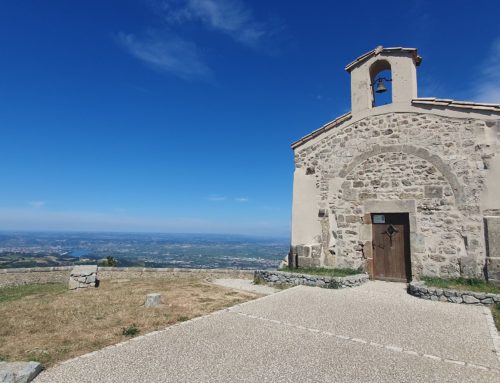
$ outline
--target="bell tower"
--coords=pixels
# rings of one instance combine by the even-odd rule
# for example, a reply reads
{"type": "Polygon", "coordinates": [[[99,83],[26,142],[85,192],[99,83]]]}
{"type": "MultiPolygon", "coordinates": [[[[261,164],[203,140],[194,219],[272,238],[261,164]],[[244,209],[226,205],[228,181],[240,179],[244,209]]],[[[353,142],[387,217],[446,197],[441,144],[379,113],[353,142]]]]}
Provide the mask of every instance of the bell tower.
{"type": "Polygon", "coordinates": [[[383,93],[388,91],[388,87],[392,93],[392,104],[398,105],[411,105],[411,100],[417,97],[417,84],[416,67],[420,65],[422,59],[417,53],[416,48],[386,48],[379,46],[373,50],[364,54],[345,67],[346,71],[350,73],[351,79],[351,110],[353,115],[376,107],[376,99],[377,93],[383,93]],[[378,76],[383,72],[384,76],[378,76]],[[388,86],[389,81],[391,86],[388,86]]]}

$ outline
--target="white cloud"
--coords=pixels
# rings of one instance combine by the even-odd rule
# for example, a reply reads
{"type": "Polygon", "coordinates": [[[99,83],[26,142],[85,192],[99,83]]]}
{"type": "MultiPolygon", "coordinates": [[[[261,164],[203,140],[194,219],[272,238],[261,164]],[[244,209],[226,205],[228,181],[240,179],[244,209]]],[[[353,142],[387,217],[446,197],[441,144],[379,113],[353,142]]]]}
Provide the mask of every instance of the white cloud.
{"type": "Polygon", "coordinates": [[[477,77],[475,88],[475,100],[487,103],[500,103],[500,36],[493,43],[488,56],[481,66],[479,75],[477,77]]]}
{"type": "Polygon", "coordinates": [[[40,208],[46,205],[46,202],[44,201],[31,201],[30,200],[29,205],[35,208],[40,208]]]}
{"type": "Polygon", "coordinates": [[[228,35],[237,41],[249,45],[256,45],[264,37],[266,33],[264,25],[256,21],[250,9],[240,0],[183,0],[179,1],[171,0],[167,0],[163,2],[163,9],[167,21],[171,23],[182,23],[190,21],[195,21],[200,22],[208,28],[219,31],[228,35]]]}
{"type": "Polygon", "coordinates": [[[208,198],[208,200],[213,201],[225,201],[227,198],[225,196],[219,195],[210,195],[208,198]]]}
{"type": "Polygon", "coordinates": [[[239,198],[235,198],[235,201],[245,203],[243,202],[248,202],[249,200],[249,198],[243,197],[237,197],[239,198]]]}
{"type": "Polygon", "coordinates": [[[196,79],[207,79],[212,77],[212,71],[203,61],[195,44],[172,35],[161,35],[150,31],[147,35],[140,37],[133,34],[119,33],[116,37],[119,44],[123,47],[131,54],[144,62],[153,68],[162,72],[169,72],[183,79],[189,80],[196,79]]]}

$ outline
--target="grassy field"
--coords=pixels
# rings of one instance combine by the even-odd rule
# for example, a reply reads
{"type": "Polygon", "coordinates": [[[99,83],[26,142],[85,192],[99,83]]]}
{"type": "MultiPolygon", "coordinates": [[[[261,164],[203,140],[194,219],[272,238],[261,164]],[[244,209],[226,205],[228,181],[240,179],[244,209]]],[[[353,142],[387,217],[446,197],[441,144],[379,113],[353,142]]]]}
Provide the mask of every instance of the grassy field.
{"type": "Polygon", "coordinates": [[[430,277],[425,277],[421,279],[427,284],[425,285],[432,287],[445,288],[468,291],[480,292],[489,293],[500,294],[500,286],[496,286],[488,283],[484,280],[472,278],[463,278],[445,279],[430,277]]]}
{"type": "Polygon", "coordinates": [[[239,292],[212,285],[200,275],[187,278],[112,280],[102,280],[99,288],[76,292],[67,290],[66,284],[27,285],[18,287],[0,288],[0,360],[16,361],[21,360],[37,360],[47,367],[64,360],[120,342],[132,336],[164,328],[179,321],[183,321],[252,299],[257,298],[257,294],[239,292]],[[162,293],[162,303],[160,307],[154,308],[143,307],[146,293],[162,293]]]}
{"type": "Polygon", "coordinates": [[[362,273],[361,271],[352,269],[339,269],[317,268],[310,268],[300,267],[298,268],[285,268],[279,271],[298,273],[303,274],[315,275],[335,277],[341,277],[358,274],[362,273]]]}

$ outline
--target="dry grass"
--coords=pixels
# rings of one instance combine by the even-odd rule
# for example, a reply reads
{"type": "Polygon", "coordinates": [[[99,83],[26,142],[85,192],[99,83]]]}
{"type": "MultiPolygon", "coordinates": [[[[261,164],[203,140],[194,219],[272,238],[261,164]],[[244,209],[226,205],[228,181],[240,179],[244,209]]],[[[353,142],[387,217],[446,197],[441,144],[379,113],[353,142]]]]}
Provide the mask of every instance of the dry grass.
{"type": "Polygon", "coordinates": [[[256,294],[235,291],[212,285],[201,276],[186,278],[144,279],[120,280],[103,280],[99,288],[78,292],[67,291],[65,286],[60,284],[44,285],[22,287],[0,289],[0,309],[0,360],[38,360],[46,366],[128,339],[122,333],[124,328],[135,325],[142,334],[158,329],[245,301],[256,298],[256,294]],[[146,293],[158,292],[162,294],[162,305],[157,308],[145,308],[143,305],[146,293]]]}

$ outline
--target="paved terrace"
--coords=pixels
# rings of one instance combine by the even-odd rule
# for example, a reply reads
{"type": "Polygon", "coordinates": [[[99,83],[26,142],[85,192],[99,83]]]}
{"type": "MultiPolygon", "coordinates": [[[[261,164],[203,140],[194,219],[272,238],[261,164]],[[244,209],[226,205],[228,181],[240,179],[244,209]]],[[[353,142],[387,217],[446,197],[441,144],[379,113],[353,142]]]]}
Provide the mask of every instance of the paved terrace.
{"type": "Polygon", "coordinates": [[[36,383],[101,382],[364,382],[500,382],[500,365],[492,340],[491,318],[483,307],[427,301],[407,295],[404,284],[380,282],[370,282],[360,287],[341,290],[331,290],[309,287],[297,287],[153,333],[67,362],[44,372],[36,379],[36,383]]]}

